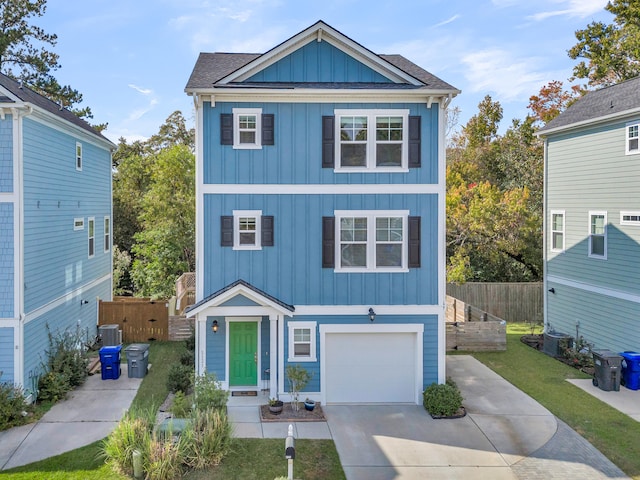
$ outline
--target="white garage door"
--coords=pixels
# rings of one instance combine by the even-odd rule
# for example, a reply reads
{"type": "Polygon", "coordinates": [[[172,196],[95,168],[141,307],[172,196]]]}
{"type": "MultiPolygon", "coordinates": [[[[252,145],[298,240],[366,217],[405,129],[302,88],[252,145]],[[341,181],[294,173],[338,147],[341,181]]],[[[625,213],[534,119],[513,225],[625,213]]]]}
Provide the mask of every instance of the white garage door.
{"type": "Polygon", "coordinates": [[[327,333],[325,341],[325,394],[327,403],[415,403],[416,355],[416,333],[388,333],[327,333]]]}

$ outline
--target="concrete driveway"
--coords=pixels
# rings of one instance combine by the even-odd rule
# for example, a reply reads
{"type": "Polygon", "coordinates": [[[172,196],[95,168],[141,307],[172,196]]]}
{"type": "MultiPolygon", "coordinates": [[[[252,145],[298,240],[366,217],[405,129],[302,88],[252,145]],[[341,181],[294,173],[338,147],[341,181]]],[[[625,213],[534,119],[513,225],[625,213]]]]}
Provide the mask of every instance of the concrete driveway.
{"type": "Polygon", "coordinates": [[[447,374],[456,381],[463,395],[467,416],[459,419],[433,420],[420,405],[323,405],[328,424],[348,480],[443,479],[511,480],[518,479],[581,478],[598,479],[627,478],[620,470],[575,432],[557,420],[549,411],[476,360],[468,356],[448,356],[447,374]]]}

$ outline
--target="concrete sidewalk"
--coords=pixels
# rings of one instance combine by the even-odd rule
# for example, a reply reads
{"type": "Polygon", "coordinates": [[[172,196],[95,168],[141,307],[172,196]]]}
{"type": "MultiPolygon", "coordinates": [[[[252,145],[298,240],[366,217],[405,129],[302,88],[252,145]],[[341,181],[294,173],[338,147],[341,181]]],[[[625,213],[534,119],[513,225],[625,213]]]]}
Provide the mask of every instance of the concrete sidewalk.
{"type": "Polygon", "coordinates": [[[69,394],[67,399],[56,404],[36,423],[0,432],[0,471],[27,464],[79,448],[106,437],[115,427],[131,404],[142,381],[140,378],[128,378],[127,363],[122,363],[120,379],[114,380],[102,380],[99,374],[88,377],[83,385],[69,394]]]}

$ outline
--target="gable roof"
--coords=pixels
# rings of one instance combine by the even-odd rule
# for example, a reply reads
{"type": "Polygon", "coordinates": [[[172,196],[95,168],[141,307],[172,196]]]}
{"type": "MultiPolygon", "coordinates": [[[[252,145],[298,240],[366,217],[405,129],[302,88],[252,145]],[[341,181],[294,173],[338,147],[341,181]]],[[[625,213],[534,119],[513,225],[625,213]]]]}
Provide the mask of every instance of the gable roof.
{"type": "MultiPolygon", "coordinates": [[[[382,55],[376,54],[321,21],[318,22],[265,53],[201,53],[185,88],[187,93],[197,90],[221,87],[257,86],[254,84],[240,83],[312,41],[327,41],[362,63],[377,71],[394,82],[386,87],[401,87],[427,88],[442,93],[458,94],[459,90],[400,55],[382,55]]],[[[326,88],[344,88],[354,84],[324,83],[296,83],[295,87],[315,88],[319,86],[326,88]]],[[[361,85],[362,86],[380,88],[380,83],[361,85]]]]}
{"type": "Polygon", "coordinates": [[[586,95],[579,99],[558,116],[549,122],[536,133],[543,135],[578,127],[592,123],[640,113],[640,76],[618,84],[587,93],[586,95]]]}
{"type": "Polygon", "coordinates": [[[249,299],[259,304],[271,307],[283,314],[291,315],[295,311],[295,307],[284,302],[272,296],[243,280],[240,279],[234,282],[204,298],[195,304],[188,307],[185,312],[187,317],[191,317],[210,306],[218,306],[226,302],[230,299],[238,295],[242,295],[249,299]]]}
{"type": "Polygon", "coordinates": [[[12,78],[0,73],[0,103],[16,103],[15,99],[39,108],[73,125],[82,129],[114,147],[113,143],[96,130],[87,122],[79,117],[69,110],[61,107],[56,103],[25,86],[12,78]]]}

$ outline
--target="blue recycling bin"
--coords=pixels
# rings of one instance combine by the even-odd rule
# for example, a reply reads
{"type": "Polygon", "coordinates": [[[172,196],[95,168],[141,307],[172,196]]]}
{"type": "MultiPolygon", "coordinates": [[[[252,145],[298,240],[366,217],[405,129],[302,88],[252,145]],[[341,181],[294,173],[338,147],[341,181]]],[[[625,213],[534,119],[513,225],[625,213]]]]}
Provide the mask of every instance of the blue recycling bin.
{"type": "Polygon", "coordinates": [[[633,390],[640,390],[640,353],[630,351],[626,351],[619,354],[623,358],[622,367],[622,384],[627,388],[633,390]]]}
{"type": "Polygon", "coordinates": [[[121,345],[116,346],[107,346],[100,348],[99,352],[101,364],[101,374],[102,380],[112,379],[116,380],[119,378],[121,370],[120,365],[120,359],[121,345]]]}

